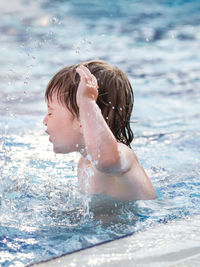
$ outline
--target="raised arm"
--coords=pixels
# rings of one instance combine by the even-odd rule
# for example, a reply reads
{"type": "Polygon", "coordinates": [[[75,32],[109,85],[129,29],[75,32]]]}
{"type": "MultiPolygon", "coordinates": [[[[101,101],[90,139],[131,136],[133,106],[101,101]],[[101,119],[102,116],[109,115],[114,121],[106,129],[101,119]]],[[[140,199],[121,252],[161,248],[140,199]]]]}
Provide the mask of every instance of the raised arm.
{"type": "Polygon", "coordinates": [[[95,76],[90,73],[89,69],[83,66],[80,66],[76,69],[80,76],[80,82],[77,93],[77,103],[79,107],[80,121],[84,138],[85,145],[88,154],[92,163],[99,171],[111,173],[120,172],[121,170],[121,158],[120,154],[118,150],[118,144],[114,136],[103,117],[101,111],[96,103],[96,100],[98,96],[97,83],[95,76]]]}
{"type": "Polygon", "coordinates": [[[79,113],[83,136],[87,154],[91,162],[96,169],[101,172],[108,175],[98,175],[100,181],[96,180],[98,184],[98,188],[97,192],[103,192],[103,193],[120,199],[127,200],[150,199],[154,199],[156,195],[155,191],[148,177],[143,168],[140,164],[135,154],[132,150],[122,143],[118,143],[115,137],[103,117],[101,111],[96,103],[97,98],[98,96],[97,83],[96,79],[85,66],[81,66],[76,69],[80,76],[80,81],[77,93],[77,103],[79,107],[79,113]],[[110,179],[107,179],[109,174],[110,179]]]}

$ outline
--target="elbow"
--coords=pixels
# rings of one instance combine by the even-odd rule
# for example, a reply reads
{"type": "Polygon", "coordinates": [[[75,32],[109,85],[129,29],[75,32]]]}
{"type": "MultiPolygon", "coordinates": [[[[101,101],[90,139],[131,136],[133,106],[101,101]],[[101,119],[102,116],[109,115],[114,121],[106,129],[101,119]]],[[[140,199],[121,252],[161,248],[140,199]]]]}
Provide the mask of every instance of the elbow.
{"type": "Polygon", "coordinates": [[[121,168],[120,158],[116,157],[118,158],[113,158],[108,160],[104,159],[105,160],[98,160],[95,166],[95,168],[99,171],[103,173],[110,174],[116,174],[120,172],[121,168]]]}
{"type": "Polygon", "coordinates": [[[95,168],[99,171],[103,173],[110,174],[116,174],[120,172],[121,170],[121,154],[119,150],[118,151],[118,146],[117,142],[113,142],[115,143],[111,145],[107,144],[106,150],[102,148],[98,154],[96,156],[97,160],[96,161],[95,168]]]}

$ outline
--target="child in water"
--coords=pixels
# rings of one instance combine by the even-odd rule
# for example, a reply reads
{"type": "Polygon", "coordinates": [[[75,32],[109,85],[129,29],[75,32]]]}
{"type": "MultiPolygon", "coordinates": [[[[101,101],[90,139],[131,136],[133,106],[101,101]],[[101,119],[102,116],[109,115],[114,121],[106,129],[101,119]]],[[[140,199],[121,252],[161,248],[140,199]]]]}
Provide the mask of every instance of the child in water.
{"type": "Polygon", "coordinates": [[[133,136],[130,126],[130,119],[133,106],[133,93],[130,82],[125,74],[120,69],[111,66],[103,61],[96,60],[66,67],[61,70],[52,78],[47,87],[45,96],[48,106],[48,112],[44,119],[44,123],[47,128],[46,133],[50,136],[48,141],[52,142],[54,152],[63,154],[78,151],[81,155],[78,165],[78,182],[81,192],[92,194],[97,194],[106,195],[123,201],[136,200],[148,200],[156,198],[156,194],[151,182],[130,146],[133,136]]]}

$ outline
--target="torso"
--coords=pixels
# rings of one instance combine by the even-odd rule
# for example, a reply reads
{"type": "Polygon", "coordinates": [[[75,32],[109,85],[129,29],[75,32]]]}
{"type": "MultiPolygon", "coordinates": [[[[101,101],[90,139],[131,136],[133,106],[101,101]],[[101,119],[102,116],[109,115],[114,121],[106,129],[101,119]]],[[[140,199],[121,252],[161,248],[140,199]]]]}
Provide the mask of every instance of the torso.
{"type": "Polygon", "coordinates": [[[82,193],[97,194],[105,195],[113,197],[120,200],[125,200],[152,199],[156,197],[155,192],[152,185],[143,168],[139,163],[135,154],[133,152],[133,156],[136,157],[135,163],[133,167],[129,171],[124,174],[118,175],[112,175],[103,173],[94,168],[90,162],[86,161],[83,157],[79,160],[78,169],[78,177],[79,187],[82,193]]]}

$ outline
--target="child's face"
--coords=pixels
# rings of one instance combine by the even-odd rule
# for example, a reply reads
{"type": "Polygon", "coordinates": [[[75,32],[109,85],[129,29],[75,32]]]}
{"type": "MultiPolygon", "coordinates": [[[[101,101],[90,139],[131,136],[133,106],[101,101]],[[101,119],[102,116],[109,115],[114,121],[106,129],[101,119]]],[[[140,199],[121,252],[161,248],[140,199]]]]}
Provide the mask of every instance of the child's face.
{"type": "Polygon", "coordinates": [[[48,102],[48,112],[44,119],[43,123],[47,126],[47,128],[46,133],[49,134],[49,141],[53,143],[53,149],[55,153],[67,153],[71,152],[78,151],[82,148],[82,142],[83,138],[82,137],[80,123],[78,119],[73,117],[72,113],[64,106],[57,101],[57,98],[55,94],[54,94],[51,101],[48,102]]]}

